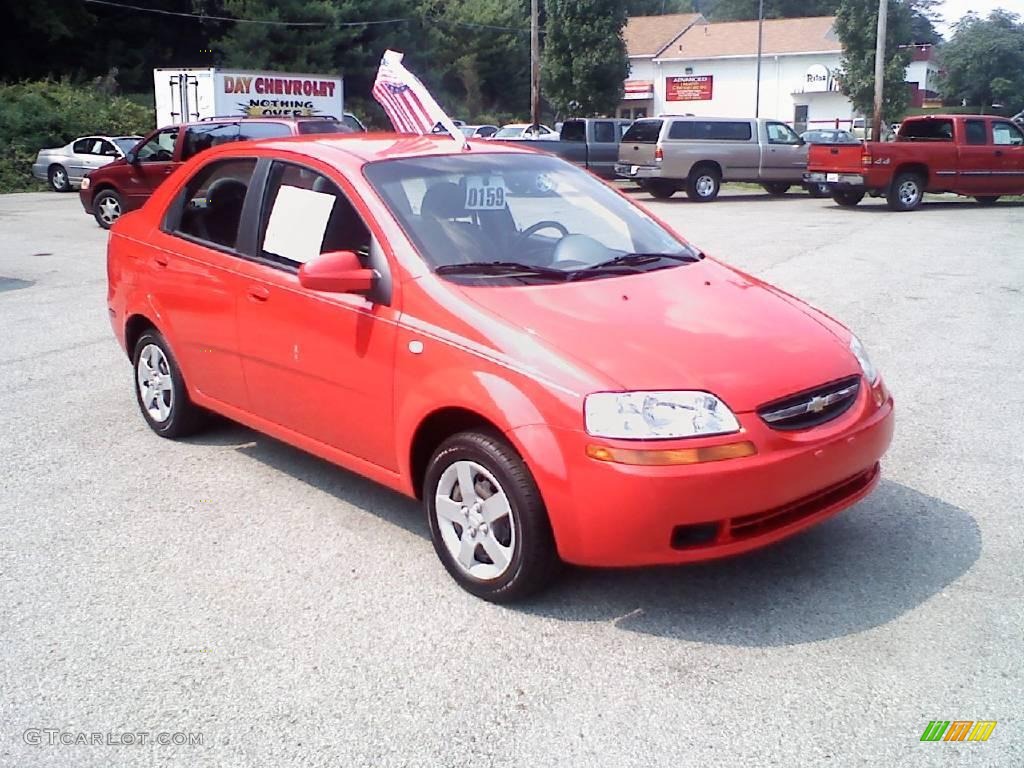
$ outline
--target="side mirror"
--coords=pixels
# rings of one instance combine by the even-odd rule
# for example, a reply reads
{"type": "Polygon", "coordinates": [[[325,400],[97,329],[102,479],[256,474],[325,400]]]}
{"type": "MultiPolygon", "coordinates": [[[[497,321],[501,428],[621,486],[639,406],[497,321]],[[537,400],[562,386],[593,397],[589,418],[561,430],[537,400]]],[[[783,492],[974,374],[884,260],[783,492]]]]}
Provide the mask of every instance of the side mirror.
{"type": "Polygon", "coordinates": [[[138,157],[134,150],[130,150],[125,154],[124,158],[128,164],[133,165],[138,162],[138,157]]]}
{"type": "Polygon", "coordinates": [[[301,266],[298,274],[300,284],[304,287],[313,290],[335,293],[365,294],[371,290],[378,275],[375,270],[363,267],[356,253],[349,251],[334,251],[324,253],[301,266]]]}

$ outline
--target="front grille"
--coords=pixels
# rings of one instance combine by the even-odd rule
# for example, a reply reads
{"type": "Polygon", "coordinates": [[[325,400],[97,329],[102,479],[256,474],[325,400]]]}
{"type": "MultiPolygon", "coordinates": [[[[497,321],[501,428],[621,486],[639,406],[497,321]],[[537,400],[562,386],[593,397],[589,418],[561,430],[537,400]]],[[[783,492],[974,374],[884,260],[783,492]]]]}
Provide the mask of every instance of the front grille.
{"type": "Polygon", "coordinates": [[[758,414],[767,425],[773,429],[787,431],[806,429],[835,419],[851,407],[855,401],[860,387],[860,376],[852,376],[763,405],[758,410],[758,414]]]}

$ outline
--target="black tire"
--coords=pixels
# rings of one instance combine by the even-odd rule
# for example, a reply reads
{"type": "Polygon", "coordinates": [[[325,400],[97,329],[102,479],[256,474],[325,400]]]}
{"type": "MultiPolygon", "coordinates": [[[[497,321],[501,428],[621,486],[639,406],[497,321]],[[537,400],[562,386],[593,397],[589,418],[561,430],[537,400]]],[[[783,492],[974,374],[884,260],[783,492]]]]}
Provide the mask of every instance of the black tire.
{"type": "Polygon", "coordinates": [[[703,164],[692,168],[687,180],[686,193],[688,198],[697,202],[710,202],[717,198],[720,190],[721,179],[719,171],[712,165],[703,164]]]}
{"type": "Polygon", "coordinates": [[[679,188],[673,182],[659,179],[653,179],[646,182],[644,187],[651,196],[657,199],[670,199],[679,188]]]}
{"type": "Polygon", "coordinates": [[[105,189],[96,194],[92,203],[93,214],[99,226],[105,229],[110,229],[111,225],[124,213],[123,203],[119,194],[113,190],[105,189]]]}
{"type": "Polygon", "coordinates": [[[925,186],[925,181],[920,174],[913,172],[903,172],[895,176],[887,193],[887,204],[890,210],[901,212],[910,211],[916,209],[922,203],[925,186]]]}
{"type": "Polygon", "coordinates": [[[975,199],[978,203],[984,206],[990,206],[994,204],[999,200],[999,196],[976,196],[975,199]]]}
{"type": "Polygon", "coordinates": [[[778,197],[786,194],[792,185],[781,182],[767,182],[762,185],[769,195],[778,197]]]}
{"type": "Polygon", "coordinates": [[[66,168],[60,164],[55,164],[49,167],[48,176],[49,184],[54,191],[59,192],[65,192],[70,191],[71,186],[66,168]]]}
{"type": "Polygon", "coordinates": [[[832,192],[832,199],[839,205],[845,207],[853,207],[859,204],[865,194],[863,191],[837,190],[832,192]]]}
{"type": "MultiPolygon", "coordinates": [[[[435,551],[453,579],[466,591],[491,602],[502,603],[519,600],[548,586],[556,577],[561,565],[545,506],[532,475],[521,457],[505,440],[493,434],[480,432],[463,432],[450,437],[435,452],[426,469],[423,490],[424,506],[435,551]],[[481,473],[474,473],[472,481],[474,495],[489,490],[504,493],[512,514],[492,522],[491,535],[513,549],[504,570],[492,578],[477,578],[461,566],[451,552],[445,538],[454,536],[464,544],[470,533],[472,568],[496,564],[474,537],[480,532],[467,514],[465,527],[446,520],[447,529],[443,535],[437,512],[437,497],[442,481],[451,482],[446,470],[458,473],[454,466],[459,462],[471,462],[489,473],[498,484],[497,488],[481,473]],[[499,523],[504,527],[497,533],[499,523]]],[[[461,484],[457,481],[452,493],[454,505],[462,504],[461,484]]]]}
{"type": "MultiPolygon", "coordinates": [[[[151,329],[142,333],[135,345],[132,356],[133,370],[133,387],[140,410],[149,427],[159,436],[174,439],[187,436],[197,431],[204,425],[206,413],[192,402],[175,357],[163,336],[155,330],[151,329]],[[152,414],[143,399],[142,388],[139,380],[143,353],[153,347],[158,348],[165,364],[156,366],[159,375],[168,377],[170,385],[169,396],[162,392],[157,395],[169,409],[165,418],[152,414]]],[[[146,361],[150,370],[154,370],[153,357],[148,356],[146,361]]]]}
{"type": "Polygon", "coordinates": [[[805,189],[812,198],[821,198],[829,196],[830,192],[828,185],[824,183],[811,183],[806,185],[805,184],[805,189]]]}

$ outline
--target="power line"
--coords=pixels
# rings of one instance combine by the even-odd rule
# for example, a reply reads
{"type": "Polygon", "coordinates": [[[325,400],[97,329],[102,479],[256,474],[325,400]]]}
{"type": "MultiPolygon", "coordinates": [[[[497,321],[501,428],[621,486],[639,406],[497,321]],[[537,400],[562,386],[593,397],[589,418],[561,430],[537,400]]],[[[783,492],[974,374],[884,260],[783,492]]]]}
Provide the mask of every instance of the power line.
{"type": "Polygon", "coordinates": [[[120,9],[201,20],[210,20],[275,26],[296,27],[322,27],[337,26],[346,27],[374,25],[405,22],[410,20],[404,18],[354,22],[294,22],[270,20],[262,20],[217,16],[198,13],[179,12],[143,7],[106,0],[82,0],[88,4],[101,5],[120,9]]]}

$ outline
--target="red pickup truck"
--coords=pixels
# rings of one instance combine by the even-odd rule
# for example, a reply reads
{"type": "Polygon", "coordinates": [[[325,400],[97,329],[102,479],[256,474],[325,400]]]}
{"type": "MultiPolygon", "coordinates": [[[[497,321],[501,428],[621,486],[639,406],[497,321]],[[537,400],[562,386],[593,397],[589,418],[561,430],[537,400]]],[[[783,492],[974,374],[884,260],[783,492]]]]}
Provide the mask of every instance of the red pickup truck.
{"type": "Polygon", "coordinates": [[[841,206],[856,206],[866,194],[886,197],[889,208],[896,211],[913,210],[919,206],[925,192],[938,193],[950,192],[973,197],[982,204],[993,204],[1000,196],[1024,194],[1024,131],[1008,119],[990,116],[964,115],[936,115],[910,118],[903,121],[893,142],[865,142],[849,145],[816,144],[810,147],[805,183],[826,184],[834,200],[841,206]]]}

